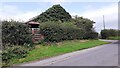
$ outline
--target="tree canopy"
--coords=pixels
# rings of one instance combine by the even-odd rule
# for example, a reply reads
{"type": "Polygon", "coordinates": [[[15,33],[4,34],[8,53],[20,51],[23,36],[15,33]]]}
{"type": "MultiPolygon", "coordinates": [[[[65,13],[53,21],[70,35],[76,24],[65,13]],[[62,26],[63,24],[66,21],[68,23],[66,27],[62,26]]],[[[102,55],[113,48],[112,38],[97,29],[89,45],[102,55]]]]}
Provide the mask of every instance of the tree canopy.
{"type": "Polygon", "coordinates": [[[89,19],[81,17],[77,17],[77,15],[74,20],[75,21],[75,25],[80,28],[84,30],[85,31],[93,31],[93,25],[95,22],[89,19]]]}
{"type": "Polygon", "coordinates": [[[63,7],[58,4],[59,5],[54,5],[50,8],[44,12],[37,16],[32,19],[31,21],[40,22],[54,21],[62,21],[60,22],[70,21],[71,20],[71,16],[63,7]]]}

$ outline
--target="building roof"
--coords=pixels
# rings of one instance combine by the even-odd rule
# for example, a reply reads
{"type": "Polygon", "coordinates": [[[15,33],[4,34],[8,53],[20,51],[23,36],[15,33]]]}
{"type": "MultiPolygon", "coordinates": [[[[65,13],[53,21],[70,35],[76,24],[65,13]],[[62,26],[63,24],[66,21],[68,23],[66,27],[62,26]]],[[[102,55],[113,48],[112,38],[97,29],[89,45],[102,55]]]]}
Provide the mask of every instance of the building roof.
{"type": "Polygon", "coordinates": [[[39,24],[37,25],[41,24],[39,22],[35,22],[31,21],[32,22],[28,22],[28,24],[39,24]]]}

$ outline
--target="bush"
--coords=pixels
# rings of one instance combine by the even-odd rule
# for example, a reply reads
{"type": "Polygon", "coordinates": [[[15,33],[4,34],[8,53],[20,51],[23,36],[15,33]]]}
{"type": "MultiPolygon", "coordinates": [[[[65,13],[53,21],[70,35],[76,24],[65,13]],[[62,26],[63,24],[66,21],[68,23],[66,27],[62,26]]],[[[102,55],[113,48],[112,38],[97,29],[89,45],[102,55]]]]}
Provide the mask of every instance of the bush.
{"type": "Polygon", "coordinates": [[[22,58],[26,57],[27,52],[33,48],[32,42],[32,38],[31,33],[28,26],[22,22],[15,21],[11,20],[12,21],[2,21],[2,39],[3,49],[2,56],[3,66],[8,66],[10,61],[11,60],[15,58],[22,58]]]}
{"type": "Polygon", "coordinates": [[[96,32],[91,31],[84,34],[84,39],[98,39],[98,33],[96,32]]]}
{"type": "Polygon", "coordinates": [[[42,39],[38,41],[38,44],[43,44],[44,43],[44,39],[42,39]]]}
{"type": "Polygon", "coordinates": [[[102,39],[106,39],[108,37],[109,33],[108,34],[107,30],[102,30],[101,33],[101,37],[102,39]]]}
{"type": "Polygon", "coordinates": [[[109,37],[114,37],[119,36],[118,32],[119,34],[119,30],[109,29],[103,29],[105,30],[101,30],[101,38],[104,39],[108,38],[109,37]]]}
{"type": "Polygon", "coordinates": [[[41,31],[44,35],[45,39],[44,38],[45,42],[59,42],[65,40],[80,39],[84,38],[83,37],[84,32],[82,31],[83,30],[77,27],[72,23],[68,23],[54,22],[46,22],[48,23],[43,23],[40,25],[40,29],[41,31]]]}
{"type": "Polygon", "coordinates": [[[72,22],[67,22],[69,23],[62,23],[61,26],[62,31],[63,29],[62,35],[62,39],[67,40],[80,39],[82,39],[84,34],[84,31],[81,29],[77,27],[76,28],[76,24],[75,26],[72,22]]]}
{"type": "Polygon", "coordinates": [[[2,52],[2,61],[5,67],[6,64],[6,66],[9,65],[10,60],[14,58],[23,58],[27,56],[28,50],[27,49],[20,46],[14,46],[16,47],[12,47],[8,48],[2,52]]]}
{"type": "Polygon", "coordinates": [[[24,45],[25,43],[28,44],[32,43],[32,38],[30,30],[29,32],[29,27],[25,24],[22,23],[24,22],[12,21],[2,21],[2,40],[3,46],[4,48],[8,46],[15,45],[24,45]]]}
{"type": "Polygon", "coordinates": [[[62,31],[60,28],[60,27],[59,23],[55,23],[51,22],[48,23],[48,22],[44,23],[43,22],[40,26],[40,29],[41,31],[44,35],[44,41],[47,42],[51,41],[54,42],[60,41],[60,39],[62,31]]]}

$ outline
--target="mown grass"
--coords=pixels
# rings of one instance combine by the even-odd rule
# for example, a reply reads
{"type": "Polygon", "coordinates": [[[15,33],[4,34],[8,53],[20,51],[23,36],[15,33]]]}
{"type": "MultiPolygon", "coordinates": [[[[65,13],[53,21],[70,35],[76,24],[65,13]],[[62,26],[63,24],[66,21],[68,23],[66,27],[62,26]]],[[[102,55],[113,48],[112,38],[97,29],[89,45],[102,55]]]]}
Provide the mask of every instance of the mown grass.
{"type": "Polygon", "coordinates": [[[115,37],[108,37],[108,39],[113,40],[120,40],[120,36],[118,37],[119,36],[115,37]]]}
{"type": "Polygon", "coordinates": [[[84,49],[88,48],[93,47],[104,44],[107,44],[109,42],[106,42],[98,40],[92,40],[81,42],[79,41],[81,40],[75,40],[71,41],[67,41],[61,42],[57,44],[52,44],[51,46],[47,46],[37,45],[37,47],[33,50],[28,53],[27,57],[20,59],[15,59],[11,60],[11,64],[17,64],[30,61],[43,59],[54,56],[67,53],[75,51],[84,49]]]}

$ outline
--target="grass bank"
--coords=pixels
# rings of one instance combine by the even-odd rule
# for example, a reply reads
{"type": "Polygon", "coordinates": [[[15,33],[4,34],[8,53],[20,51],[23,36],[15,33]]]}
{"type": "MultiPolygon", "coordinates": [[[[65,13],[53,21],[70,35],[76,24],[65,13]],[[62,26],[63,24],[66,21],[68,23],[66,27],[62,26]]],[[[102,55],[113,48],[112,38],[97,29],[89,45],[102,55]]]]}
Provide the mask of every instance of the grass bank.
{"type": "Polygon", "coordinates": [[[50,46],[36,45],[36,48],[28,53],[27,57],[20,59],[15,59],[11,60],[11,66],[13,64],[17,64],[25,62],[29,62],[30,61],[43,59],[54,56],[67,53],[75,51],[89,48],[97,46],[104,44],[107,44],[109,42],[106,42],[98,40],[80,40],[82,41],[78,40],[73,40],[71,41],[66,41],[58,43],[55,44],[55,43],[50,46]]]}

